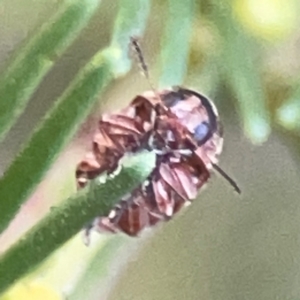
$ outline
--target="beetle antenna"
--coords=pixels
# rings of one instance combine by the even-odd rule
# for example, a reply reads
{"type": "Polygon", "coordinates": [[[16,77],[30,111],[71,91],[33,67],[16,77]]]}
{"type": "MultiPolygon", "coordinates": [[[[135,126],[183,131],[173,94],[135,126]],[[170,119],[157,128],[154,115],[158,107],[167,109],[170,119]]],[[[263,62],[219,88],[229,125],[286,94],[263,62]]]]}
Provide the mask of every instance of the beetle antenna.
{"type": "Polygon", "coordinates": [[[132,36],[131,38],[130,36],[130,42],[134,51],[136,54],[140,68],[143,74],[147,80],[152,91],[157,95],[157,93],[154,87],[150,78],[148,67],[145,60],[142,49],[141,48],[139,44],[139,38],[137,37],[132,36]]]}
{"type": "Polygon", "coordinates": [[[216,164],[212,164],[213,167],[215,171],[216,171],[233,187],[238,194],[241,194],[241,190],[235,181],[222,169],[217,165],[216,164]]]}

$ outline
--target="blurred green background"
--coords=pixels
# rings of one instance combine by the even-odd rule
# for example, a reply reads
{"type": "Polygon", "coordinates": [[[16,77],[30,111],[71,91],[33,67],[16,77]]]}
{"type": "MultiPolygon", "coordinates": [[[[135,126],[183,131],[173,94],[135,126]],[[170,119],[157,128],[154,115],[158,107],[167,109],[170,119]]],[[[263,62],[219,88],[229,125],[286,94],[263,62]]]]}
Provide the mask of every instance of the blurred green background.
{"type": "MultiPolygon", "coordinates": [[[[2,299],[86,299],[157,300],[180,299],[231,300],[236,299],[289,300],[300,299],[300,103],[300,17],[300,3],[296,0],[208,0],[170,1],[153,0],[145,34],[141,41],[154,86],[181,84],[207,94],[216,102],[225,131],[224,150],[219,164],[238,182],[243,194],[238,196],[223,179],[214,175],[193,205],[171,221],[137,239],[93,235],[91,247],[83,247],[80,234],[58,251],[37,270],[24,279],[5,295],[2,299]]],[[[141,75],[135,63],[129,74],[111,83],[95,109],[72,142],[62,154],[33,195],[26,203],[9,227],[0,237],[1,253],[26,230],[43,217],[50,207],[75,191],[74,170],[77,163],[89,146],[90,139],[101,111],[109,111],[127,104],[137,94],[150,88],[147,82],[141,75]]],[[[118,7],[118,1],[104,0],[88,25],[46,76],[34,94],[27,108],[0,146],[0,171],[4,172],[40,119],[92,55],[109,43],[118,7]]],[[[63,0],[0,0],[0,73],[4,72],[21,46],[56,12],[63,0]]]]}

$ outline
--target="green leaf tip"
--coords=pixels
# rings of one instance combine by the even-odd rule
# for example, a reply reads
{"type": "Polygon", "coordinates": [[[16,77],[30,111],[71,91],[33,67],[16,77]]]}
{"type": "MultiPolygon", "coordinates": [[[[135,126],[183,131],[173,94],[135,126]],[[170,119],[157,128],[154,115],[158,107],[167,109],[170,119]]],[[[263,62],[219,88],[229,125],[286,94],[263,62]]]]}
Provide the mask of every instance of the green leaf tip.
{"type": "Polygon", "coordinates": [[[294,98],[289,101],[285,103],[277,110],[276,115],[276,120],[278,124],[289,130],[293,130],[300,129],[300,99],[298,98],[294,98]]]}
{"type": "Polygon", "coordinates": [[[270,124],[263,118],[252,116],[252,117],[248,119],[247,117],[245,121],[244,122],[244,129],[247,136],[253,143],[258,145],[263,143],[266,142],[270,134],[271,130],[270,124]]]}
{"type": "MultiPolygon", "coordinates": [[[[152,152],[146,151],[142,151],[135,154],[128,154],[123,157],[120,162],[119,168],[112,173],[108,175],[104,174],[91,182],[91,184],[87,186],[89,193],[94,196],[89,199],[89,204],[100,199],[101,199],[102,204],[106,203],[105,199],[109,200],[108,201],[108,208],[103,215],[105,215],[109,212],[111,208],[110,199],[110,195],[115,195],[115,193],[119,193],[118,190],[126,191],[128,192],[132,191],[132,186],[137,186],[136,182],[142,183],[149,176],[150,172],[154,169],[156,161],[156,155],[152,152]],[[117,181],[113,179],[117,177],[121,179],[117,181]]],[[[126,193],[122,193],[118,198],[122,197],[126,193]]],[[[96,215],[89,216],[92,218],[96,217],[96,215]]],[[[92,210],[91,213],[95,213],[92,210]]]]}
{"type": "Polygon", "coordinates": [[[153,169],[155,166],[156,160],[156,156],[153,152],[147,151],[142,151],[137,154],[130,154],[125,156],[121,161],[122,166],[135,172],[141,173],[141,174],[145,172],[148,173],[148,171],[153,169]]]}

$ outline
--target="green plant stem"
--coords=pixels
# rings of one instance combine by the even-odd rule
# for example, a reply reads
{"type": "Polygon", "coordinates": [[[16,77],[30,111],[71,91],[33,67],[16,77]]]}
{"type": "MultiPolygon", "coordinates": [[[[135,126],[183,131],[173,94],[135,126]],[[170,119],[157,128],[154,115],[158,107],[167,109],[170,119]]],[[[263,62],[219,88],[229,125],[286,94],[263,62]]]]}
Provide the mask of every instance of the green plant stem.
{"type": "Polygon", "coordinates": [[[160,77],[160,85],[163,89],[168,86],[178,85],[182,84],[187,69],[190,39],[192,25],[195,9],[195,0],[188,0],[184,1],[180,0],[168,0],[168,10],[166,14],[167,18],[162,41],[161,62],[161,67],[162,71],[160,77]]]}
{"type": "Polygon", "coordinates": [[[230,7],[226,1],[213,1],[213,17],[219,30],[222,41],[222,49],[218,63],[226,78],[233,89],[236,96],[243,123],[245,134],[255,143],[260,143],[266,140],[270,132],[270,118],[262,85],[260,78],[259,65],[257,62],[257,49],[251,38],[246,35],[241,29],[239,24],[234,18],[230,7]]]}
{"type": "Polygon", "coordinates": [[[118,76],[123,75],[129,71],[131,66],[131,59],[129,56],[129,45],[130,37],[141,37],[145,29],[147,19],[150,9],[150,0],[119,0],[119,13],[116,19],[114,27],[114,31],[112,37],[110,46],[111,62],[114,73],[118,76]]]}
{"type": "Polygon", "coordinates": [[[148,177],[155,165],[155,154],[150,152],[145,152],[124,159],[120,173],[114,176],[114,178],[104,175],[97,178],[87,187],[68,199],[60,206],[53,208],[45,218],[36,225],[21,239],[6,252],[0,259],[0,292],[4,291],[18,279],[30,271],[40,263],[55,250],[78,232],[84,225],[97,216],[103,216],[108,214],[114,204],[119,201],[122,196],[131,191],[148,177]]]}
{"type": "Polygon", "coordinates": [[[31,96],[41,81],[53,65],[57,59],[72,42],[76,37],[81,29],[85,26],[99,5],[100,0],[73,0],[71,1],[63,1],[61,10],[43,26],[36,36],[34,36],[16,58],[5,74],[0,80],[0,141],[4,137],[7,132],[16,121],[18,116],[22,113],[31,96]]]}
{"type": "Polygon", "coordinates": [[[122,0],[118,19],[127,18],[128,14],[127,10],[136,9],[136,12],[128,22],[125,31],[124,27],[116,26],[116,32],[114,36],[120,35],[123,39],[127,41],[127,46],[123,48],[118,48],[113,41],[111,46],[96,54],[75,79],[49,112],[23,149],[12,163],[4,175],[0,180],[0,233],[5,229],[20,207],[43,177],[63,147],[67,144],[82,122],[86,117],[97,100],[100,94],[111,80],[111,79],[120,75],[119,69],[116,66],[116,62],[120,62],[122,58],[128,57],[128,44],[131,35],[135,32],[142,33],[147,18],[148,10],[147,1],[134,1],[135,6],[129,5],[132,0],[122,0]],[[121,56],[115,56],[115,53],[121,53],[121,56]]]}
{"type": "Polygon", "coordinates": [[[68,90],[64,93],[60,99],[49,113],[48,116],[37,129],[32,136],[29,142],[13,162],[0,181],[0,231],[6,228],[9,222],[14,216],[23,202],[30,194],[34,188],[40,181],[45,173],[53,162],[59,152],[62,148],[70,139],[82,121],[86,117],[97,98],[97,94],[104,89],[112,77],[110,65],[106,60],[104,54],[100,53],[90,62],[68,90]]]}

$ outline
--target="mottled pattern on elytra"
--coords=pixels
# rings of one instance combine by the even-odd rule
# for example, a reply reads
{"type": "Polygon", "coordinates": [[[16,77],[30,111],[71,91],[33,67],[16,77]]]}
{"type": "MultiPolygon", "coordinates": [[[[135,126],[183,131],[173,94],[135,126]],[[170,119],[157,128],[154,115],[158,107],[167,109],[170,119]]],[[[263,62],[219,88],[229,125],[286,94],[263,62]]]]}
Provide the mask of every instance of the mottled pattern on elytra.
{"type": "Polygon", "coordinates": [[[116,113],[102,115],[99,122],[93,141],[92,149],[78,166],[76,173],[78,188],[84,187],[87,182],[105,171],[112,173],[117,167],[120,159],[127,153],[134,153],[146,148],[156,152],[156,167],[146,181],[130,194],[125,196],[115,208],[106,216],[102,216],[94,220],[92,227],[100,231],[116,232],[121,231],[129,235],[135,236],[146,227],[152,226],[162,220],[168,220],[183,207],[196,197],[198,191],[209,178],[212,165],[217,163],[219,154],[222,149],[222,139],[216,111],[212,103],[202,95],[190,90],[179,88],[175,88],[156,92],[150,91],[138,96],[125,108],[116,113]]]}

